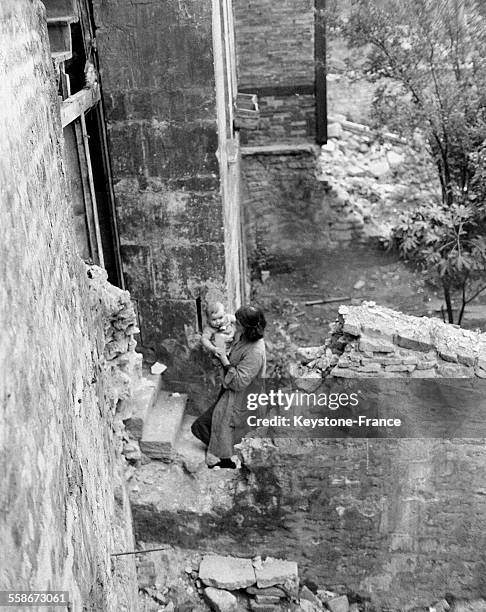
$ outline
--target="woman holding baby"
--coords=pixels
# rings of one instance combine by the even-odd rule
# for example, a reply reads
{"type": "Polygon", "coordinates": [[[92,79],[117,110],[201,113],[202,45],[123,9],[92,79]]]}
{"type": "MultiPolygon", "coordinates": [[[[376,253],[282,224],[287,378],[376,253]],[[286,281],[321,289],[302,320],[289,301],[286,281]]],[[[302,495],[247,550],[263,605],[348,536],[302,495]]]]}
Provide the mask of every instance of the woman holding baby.
{"type": "Polygon", "coordinates": [[[265,343],[263,339],[266,322],[262,310],[252,306],[243,306],[235,314],[235,335],[229,351],[223,347],[217,348],[213,351],[221,363],[224,371],[223,384],[215,404],[193,422],[192,429],[193,434],[207,446],[207,467],[237,468],[232,458],[235,444],[239,443],[245,432],[247,410],[245,400],[248,388],[254,383],[265,376],[266,358],[265,343]]]}

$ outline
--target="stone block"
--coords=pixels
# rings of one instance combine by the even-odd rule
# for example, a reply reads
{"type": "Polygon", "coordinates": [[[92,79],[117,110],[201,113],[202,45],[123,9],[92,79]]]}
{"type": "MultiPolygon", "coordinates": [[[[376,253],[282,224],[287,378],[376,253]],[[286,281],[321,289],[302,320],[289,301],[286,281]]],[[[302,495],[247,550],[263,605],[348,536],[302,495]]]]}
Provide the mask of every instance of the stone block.
{"type": "Polygon", "coordinates": [[[269,604],[259,603],[252,601],[250,601],[250,609],[255,612],[278,612],[282,609],[281,608],[279,604],[269,604]]]}
{"type": "Polygon", "coordinates": [[[299,594],[301,606],[304,600],[309,602],[315,606],[319,608],[322,607],[321,601],[318,598],[307,586],[303,586],[299,594]]]}
{"type": "Polygon", "coordinates": [[[326,605],[331,612],[349,612],[349,603],[348,599],[346,595],[343,595],[338,597],[332,598],[326,601],[326,605]]]}
{"type": "Polygon", "coordinates": [[[450,606],[447,600],[443,599],[433,604],[430,609],[431,612],[447,612],[450,610],[450,606]]]}
{"type": "Polygon", "coordinates": [[[320,356],[325,353],[325,347],[321,346],[314,346],[310,347],[299,347],[296,352],[297,356],[301,361],[303,363],[308,363],[316,359],[320,356]]]}
{"type": "Polygon", "coordinates": [[[257,595],[277,597],[281,598],[286,596],[286,594],[284,590],[275,586],[271,587],[263,588],[259,588],[255,586],[251,586],[246,589],[247,593],[253,595],[257,595]]]}
{"type": "Polygon", "coordinates": [[[355,336],[359,336],[361,332],[361,327],[359,323],[360,322],[353,322],[349,321],[349,322],[345,320],[342,330],[345,333],[355,336]]]}
{"type": "Polygon", "coordinates": [[[424,369],[416,370],[411,373],[411,377],[414,378],[434,378],[438,377],[437,371],[433,368],[431,369],[424,369]]]}
{"type": "Polygon", "coordinates": [[[299,610],[301,612],[318,612],[323,608],[320,608],[311,602],[305,599],[300,601],[299,610]]]}
{"type": "Polygon", "coordinates": [[[468,366],[474,366],[476,359],[474,352],[470,351],[465,348],[458,348],[457,356],[457,360],[460,364],[468,366]]]}
{"type": "Polygon", "coordinates": [[[277,596],[267,595],[255,595],[255,599],[257,603],[268,604],[277,604],[281,601],[281,597],[277,596]]]}
{"type": "Polygon", "coordinates": [[[401,364],[399,365],[389,365],[385,366],[385,371],[390,372],[413,372],[417,366],[413,365],[409,365],[401,364]]]}
{"type": "Polygon", "coordinates": [[[343,133],[343,129],[340,123],[336,122],[329,124],[327,130],[329,139],[334,138],[341,138],[343,133]]]}
{"type": "Polygon", "coordinates": [[[142,437],[140,441],[140,449],[146,456],[152,459],[162,459],[168,460],[172,458],[175,451],[175,444],[182,422],[187,398],[186,394],[172,393],[160,390],[158,394],[155,402],[148,412],[146,420],[143,427],[142,437]]]}
{"type": "Polygon", "coordinates": [[[418,361],[416,370],[427,370],[433,368],[437,365],[437,359],[433,358],[435,359],[420,360],[418,361]]]}
{"type": "Polygon", "coordinates": [[[403,164],[404,160],[404,156],[393,151],[388,151],[390,152],[387,152],[386,156],[388,163],[391,168],[396,168],[403,164]]]}
{"type": "Polygon", "coordinates": [[[364,363],[361,367],[357,366],[361,372],[370,373],[376,372],[380,372],[382,369],[382,367],[380,363],[372,362],[370,363],[364,363]]]}
{"type": "Polygon", "coordinates": [[[448,347],[445,345],[441,345],[438,349],[438,353],[441,358],[445,361],[453,363],[457,363],[458,360],[456,351],[452,347],[448,347]]]}
{"type": "Polygon", "coordinates": [[[237,612],[238,606],[236,597],[230,592],[212,587],[206,587],[204,590],[204,594],[211,608],[215,612],[237,612]]]}
{"type": "Polygon", "coordinates": [[[449,363],[440,363],[437,367],[437,371],[439,375],[445,378],[468,378],[473,376],[473,369],[459,364],[449,363]]]}
{"type": "Polygon", "coordinates": [[[425,334],[422,335],[414,330],[400,330],[397,334],[396,341],[397,345],[403,348],[420,351],[428,351],[434,347],[429,337],[425,334]]]}
{"type": "Polygon", "coordinates": [[[199,569],[199,579],[206,585],[222,589],[233,590],[248,587],[256,583],[256,579],[255,572],[252,563],[250,559],[215,555],[213,556],[207,556],[202,559],[199,569]]]}
{"type": "Polygon", "coordinates": [[[270,587],[276,585],[283,585],[285,589],[297,595],[299,582],[297,562],[289,561],[267,557],[260,567],[255,569],[256,580],[258,588],[270,587]]]}
{"type": "Polygon", "coordinates": [[[390,167],[388,162],[385,157],[381,159],[377,159],[370,162],[368,167],[370,174],[376,178],[380,178],[385,175],[390,171],[390,167]]]}

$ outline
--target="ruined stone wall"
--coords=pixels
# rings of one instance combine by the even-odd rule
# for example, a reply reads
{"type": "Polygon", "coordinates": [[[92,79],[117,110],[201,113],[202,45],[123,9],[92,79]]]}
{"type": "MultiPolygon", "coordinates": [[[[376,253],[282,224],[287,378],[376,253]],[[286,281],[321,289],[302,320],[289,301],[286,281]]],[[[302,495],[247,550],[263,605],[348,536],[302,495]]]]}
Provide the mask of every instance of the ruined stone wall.
{"type": "MultiPolygon", "coordinates": [[[[251,473],[249,482],[258,489],[253,498],[265,497],[279,518],[279,527],[269,538],[272,551],[300,549],[299,563],[304,564],[308,577],[330,586],[345,585],[348,592],[356,592],[382,605],[398,608],[429,605],[449,592],[457,597],[476,598],[485,593],[484,567],[486,562],[483,547],[476,544],[484,539],[481,526],[486,518],[486,505],[483,493],[486,482],[482,466],[486,459],[484,439],[401,439],[277,441],[275,445],[261,440],[244,441],[243,455],[251,473]]],[[[443,378],[447,389],[462,388],[467,395],[469,386],[464,382],[486,377],[486,335],[457,328],[435,319],[412,317],[369,303],[354,307],[342,306],[332,337],[326,346],[301,353],[303,363],[294,375],[309,378],[318,385],[319,375],[342,378],[443,378]]],[[[391,383],[382,392],[390,388],[387,407],[400,402],[391,383]]],[[[466,421],[480,407],[463,405],[463,417],[466,421]]],[[[417,405],[427,401],[425,397],[417,397],[417,405]]]]}
{"type": "MultiPolygon", "coordinates": [[[[449,593],[458,598],[476,599],[486,593],[484,531],[486,516],[485,443],[479,438],[366,439],[341,437],[334,439],[286,439],[261,432],[266,438],[246,438],[239,447],[244,468],[234,477],[222,475],[217,488],[206,473],[181,483],[177,509],[161,496],[153,495],[153,486],[137,482],[139,498],[133,500],[137,536],[146,542],[175,544],[184,548],[197,548],[248,557],[268,555],[298,562],[301,582],[349,595],[352,601],[372,602],[368,609],[395,610],[426,609],[449,593]]],[[[382,392],[393,406],[400,403],[391,381],[416,383],[415,377],[434,377],[448,388],[465,388],[485,375],[486,335],[466,331],[433,319],[412,317],[370,304],[343,308],[329,342],[322,346],[298,350],[300,362],[294,374],[318,392],[325,376],[383,379],[382,392]]],[[[457,412],[466,419],[470,413],[460,404],[457,412]]],[[[421,407],[425,400],[422,396],[417,403],[421,407]]]]}
{"type": "MultiPolygon", "coordinates": [[[[110,553],[133,546],[130,511],[120,465],[114,412],[117,399],[127,391],[119,364],[105,362],[105,325],[108,330],[117,313],[105,309],[106,301],[88,281],[85,266],[76,254],[71,206],[65,195],[66,189],[62,166],[60,120],[43,4],[36,0],[4,0],[0,5],[0,54],[2,58],[0,144],[1,221],[0,226],[0,314],[2,339],[0,357],[0,539],[3,545],[0,566],[0,589],[69,590],[73,610],[134,610],[137,588],[133,562],[125,559],[112,566],[110,553]]],[[[138,364],[131,345],[132,357],[127,356],[128,377],[138,364]]],[[[126,349],[133,338],[128,330],[126,349]]],[[[121,351],[106,357],[115,360],[121,351]]]]}
{"type": "Polygon", "coordinates": [[[161,345],[168,339],[180,339],[185,325],[196,326],[196,298],[205,297],[208,291],[223,292],[225,271],[223,214],[218,173],[214,70],[213,66],[210,0],[194,0],[142,3],[125,0],[93,1],[114,179],[124,273],[127,286],[139,305],[142,344],[155,350],[158,356],[167,360],[170,352],[161,345]]]}
{"type": "Polygon", "coordinates": [[[258,130],[244,133],[245,138],[250,145],[280,141],[311,140],[315,132],[314,62],[314,0],[283,0],[279,2],[268,0],[234,0],[235,27],[238,68],[238,86],[240,91],[258,93],[262,117],[258,130]]]}

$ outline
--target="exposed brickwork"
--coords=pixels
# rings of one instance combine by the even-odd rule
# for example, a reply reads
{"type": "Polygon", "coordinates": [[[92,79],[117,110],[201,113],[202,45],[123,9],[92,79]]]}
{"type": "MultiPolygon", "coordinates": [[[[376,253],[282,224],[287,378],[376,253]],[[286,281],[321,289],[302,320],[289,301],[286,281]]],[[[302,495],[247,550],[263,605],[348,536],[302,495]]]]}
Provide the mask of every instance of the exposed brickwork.
{"type": "Polygon", "coordinates": [[[238,80],[240,87],[268,87],[274,85],[308,85],[313,83],[314,75],[314,0],[282,0],[277,3],[271,0],[234,0],[233,4],[234,8],[238,62],[238,80]]]}
{"type": "Polygon", "coordinates": [[[73,609],[132,610],[137,593],[133,561],[120,561],[112,571],[110,553],[133,545],[130,513],[119,463],[113,409],[123,389],[118,385],[120,366],[103,367],[104,327],[103,298],[89,288],[85,267],[75,252],[72,211],[65,194],[65,184],[61,166],[60,121],[43,5],[36,0],[4,0],[0,5],[0,54],[2,58],[2,120],[0,124],[0,183],[1,187],[0,260],[0,313],[2,341],[0,356],[0,404],[2,408],[0,463],[0,539],[3,543],[0,564],[1,584],[3,589],[68,589],[73,609]]]}
{"type": "Polygon", "coordinates": [[[307,245],[327,247],[331,245],[333,237],[332,231],[333,223],[338,221],[339,215],[332,210],[338,202],[334,196],[329,196],[325,185],[316,180],[316,159],[314,153],[297,151],[292,154],[259,154],[245,156],[243,160],[243,177],[245,182],[244,205],[246,216],[246,225],[247,247],[250,260],[254,260],[264,252],[272,262],[293,258],[302,253],[307,245]]]}
{"type": "MultiPolygon", "coordinates": [[[[279,2],[268,0],[234,0],[236,45],[238,66],[238,87],[247,91],[271,87],[282,87],[314,86],[314,0],[283,0],[279,2]]],[[[258,96],[262,114],[259,129],[254,131],[247,131],[244,135],[248,143],[268,143],[282,141],[311,139],[315,133],[315,99],[313,94],[302,95],[274,93],[258,96]]]]}
{"type": "Polygon", "coordinates": [[[260,118],[257,130],[242,130],[242,143],[252,145],[267,144],[277,142],[307,142],[312,141],[315,131],[315,99],[313,95],[295,95],[267,96],[259,98],[260,118]]]}
{"type": "Polygon", "coordinates": [[[143,3],[94,0],[94,9],[108,122],[123,264],[127,285],[138,303],[142,344],[155,350],[161,358],[168,359],[162,344],[169,338],[184,339],[184,325],[196,325],[196,297],[204,298],[208,291],[223,292],[225,275],[223,216],[218,173],[214,70],[212,56],[211,1],[193,0],[143,3]]]}

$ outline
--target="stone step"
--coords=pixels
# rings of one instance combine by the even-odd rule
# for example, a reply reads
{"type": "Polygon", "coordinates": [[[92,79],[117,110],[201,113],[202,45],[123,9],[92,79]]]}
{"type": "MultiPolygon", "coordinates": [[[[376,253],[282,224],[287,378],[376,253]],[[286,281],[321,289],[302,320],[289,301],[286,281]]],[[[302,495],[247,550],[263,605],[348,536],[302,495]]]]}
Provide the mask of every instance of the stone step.
{"type": "Polygon", "coordinates": [[[122,409],[126,415],[123,419],[126,428],[133,438],[139,441],[142,437],[144,424],[147,419],[148,412],[154,404],[161,387],[162,381],[161,374],[144,376],[134,390],[131,398],[123,401],[122,409]]]}
{"type": "Polygon", "coordinates": [[[158,459],[169,461],[173,459],[176,453],[175,444],[179,434],[184,415],[185,408],[187,400],[187,395],[163,390],[159,390],[156,400],[149,410],[143,428],[142,437],[140,441],[140,449],[147,456],[152,459],[158,459]]]}

